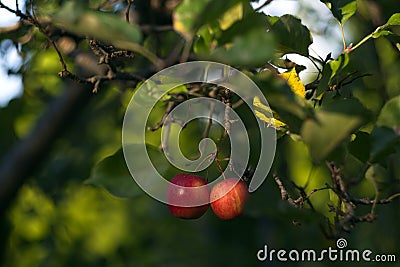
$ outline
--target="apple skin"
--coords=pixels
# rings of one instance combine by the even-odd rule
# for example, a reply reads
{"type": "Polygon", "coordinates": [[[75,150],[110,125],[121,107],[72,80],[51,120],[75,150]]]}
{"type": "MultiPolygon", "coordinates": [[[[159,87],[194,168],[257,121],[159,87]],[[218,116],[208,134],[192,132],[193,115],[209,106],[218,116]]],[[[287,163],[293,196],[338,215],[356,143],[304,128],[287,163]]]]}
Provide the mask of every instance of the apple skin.
{"type": "Polygon", "coordinates": [[[188,219],[196,219],[202,216],[206,212],[209,207],[209,203],[210,189],[208,186],[193,190],[193,188],[202,186],[207,185],[207,181],[204,179],[202,177],[190,174],[178,174],[172,178],[170,182],[176,185],[188,188],[189,189],[181,188],[176,188],[170,185],[167,189],[167,199],[168,207],[172,215],[179,218],[188,219]],[[201,203],[208,203],[203,205],[197,206],[192,206],[194,202],[201,203]],[[168,203],[182,203],[182,206],[178,205],[172,205],[168,203]]]}
{"type": "Polygon", "coordinates": [[[244,207],[246,201],[249,195],[248,188],[245,182],[239,179],[235,178],[228,178],[218,183],[212,188],[210,196],[211,207],[216,216],[224,220],[229,220],[234,218],[242,214],[244,207]]]}

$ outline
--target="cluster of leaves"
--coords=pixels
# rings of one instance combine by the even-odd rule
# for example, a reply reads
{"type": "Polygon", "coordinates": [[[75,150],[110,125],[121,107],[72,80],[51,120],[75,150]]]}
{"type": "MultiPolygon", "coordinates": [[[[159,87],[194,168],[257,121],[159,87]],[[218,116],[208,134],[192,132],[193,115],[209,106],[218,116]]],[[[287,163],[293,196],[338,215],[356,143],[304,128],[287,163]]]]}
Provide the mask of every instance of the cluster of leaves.
{"type": "MultiPolygon", "coordinates": [[[[49,193],[53,193],[68,180],[75,179],[104,188],[115,196],[135,198],[145,194],[131,181],[120,147],[121,124],[125,108],[136,87],[156,71],[179,62],[191,60],[210,60],[229,64],[241,70],[257,83],[269,102],[269,107],[254,98],[254,107],[244,107],[235,95],[229,97],[229,102],[245,120],[249,133],[255,132],[250,166],[257,167],[257,125],[252,112],[253,108],[258,118],[278,130],[277,153],[271,173],[277,182],[276,188],[293,207],[309,207],[318,221],[322,213],[323,229],[329,237],[336,237],[349,230],[358,222],[376,219],[376,205],[390,203],[400,195],[400,100],[399,55],[400,13],[385,14],[385,21],[373,30],[360,37],[361,41],[349,46],[343,36],[343,53],[333,58],[332,54],[319,57],[311,56],[308,49],[312,42],[312,32],[293,14],[274,17],[253,10],[250,1],[240,0],[215,1],[205,0],[160,1],[93,1],[36,1],[24,11],[11,9],[0,2],[0,6],[14,13],[22,19],[14,26],[0,30],[3,49],[16,43],[25,62],[17,73],[23,76],[24,92],[22,97],[11,102],[0,111],[0,118],[6,130],[0,132],[2,157],[10,157],[7,153],[18,140],[28,138],[41,113],[52,113],[57,106],[46,109],[49,102],[60,99],[73,87],[83,90],[100,92],[84,96],[91,99],[73,123],[67,119],[60,124],[76,124],[79,130],[65,133],[58,143],[53,141],[57,148],[44,170],[34,177],[37,183],[49,193]],[[283,58],[290,53],[300,55],[314,63],[318,72],[313,82],[304,85],[297,77],[305,68],[283,58]],[[376,54],[380,59],[365,59],[364,53],[376,54]],[[264,114],[272,111],[276,116],[273,122],[264,114]],[[361,205],[367,205],[369,210],[359,210],[361,205]],[[376,39],[374,48],[368,40],[376,39]]],[[[186,99],[199,96],[226,98],[213,86],[183,86],[157,104],[149,118],[148,125],[154,128],[145,135],[150,156],[161,174],[167,178],[179,171],[169,164],[159,149],[162,118],[177,104],[186,99]]],[[[208,123],[200,121],[189,124],[181,134],[181,146],[188,157],[197,157],[197,146],[208,123]]],[[[358,13],[357,1],[322,1],[331,11],[342,31],[346,22],[358,13]]],[[[264,205],[267,193],[262,190],[254,194],[245,215],[254,218],[277,213],[264,205]]],[[[224,134],[219,127],[211,127],[208,135],[216,140],[221,151],[230,146],[220,136],[224,134]]],[[[221,171],[215,164],[201,175],[213,178],[221,171]]],[[[41,163],[34,156],[26,168],[41,163]]],[[[155,91],[143,96],[143,101],[150,101],[155,91]]],[[[4,161],[3,170],[12,166],[12,161],[4,161]]]]}
{"type": "MultiPolygon", "coordinates": [[[[312,42],[310,31],[294,16],[269,17],[252,11],[241,1],[232,1],[219,12],[218,7],[213,7],[214,12],[208,12],[210,3],[196,2],[199,8],[191,9],[192,2],[185,1],[176,9],[174,24],[176,31],[180,32],[193,46],[198,58],[221,61],[248,70],[250,75],[262,88],[278,120],[272,121],[261,112],[270,112],[269,108],[255,99],[256,114],[262,120],[278,129],[280,138],[288,136],[306,147],[308,153],[299,157],[308,157],[312,163],[309,170],[310,174],[300,178],[301,184],[298,194],[304,197],[309,193],[319,191],[318,186],[329,191],[328,211],[322,211],[328,218],[333,210],[332,223],[335,229],[329,233],[335,236],[349,230],[356,222],[366,220],[356,216],[353,209],[361,203],[372,205],[372,209],[366,216],[373,219],[375,204],[391,202],[378,200],[382,189],[382,179],[388,184],[398,184],[397,172],[387,160],[398,160],[399,121],[394,114],[399,112],[398,100],[398,92],[382,100],[381,110],[369,110],[370,100],[354,96],[352,90],[345,92],[345,85],[351,87],[353,82],[370,74],[357,74],[359,70],[351,64],[353,52],[370,38],[378,38],[382,36],[398,36],[399,13],[393,14],[388,20],[354,46],[347,46],[345,39],[343,53],[335,59],[329,54],[325,59],[312,57],[309,53],[309,47],[312,42]],[[302,70],[301,66],[290,67],[279,65],[279,58],[288,53],[294,53],[311,59],[319,71],[315,81],[305,86],[298,79],[298,72],[302,70]],[[369,181],[374,193],[361,195],[374,198],[361,200],[350,196],[350,190],[366,180],[369,181]],[[291,90],[281,86],[271,86],[270,72],[287,80],[291,90]],[[325,170],[325,178],[319,177],[320,181],[310,186],[311,173],[316,169],[325,170]],[[340,172],[340,180],[338,175],[324,162],[331,162],[340,172]],[[289,70],[282,74],[277,74],[276,67],[285,67],[289,70]],[[378,167],[385,175],[375,173],[378,167]],[[388,136],[379,135],[383,131],[388,132],[388,136]],[[345,187],[339,193],[340,183],[345,187]],[[329,174],[333,179],[327,183],[329,174]],[[347,207],[343,202],[351,202],[347,207]],[[375,143],[377,139],[385,142],[375,143]],[[257,55],[251,51],[258,51],[257,55]]],[[[343,31],[345,22],[356,13],[357,7],[356,1],[325,1],[343,31]]],[[[277,160],[276,174],[288,176],[283,170],[277,160]]],[[[399,195],[395,190],[389,196],[390,201],[399,195]]]]}

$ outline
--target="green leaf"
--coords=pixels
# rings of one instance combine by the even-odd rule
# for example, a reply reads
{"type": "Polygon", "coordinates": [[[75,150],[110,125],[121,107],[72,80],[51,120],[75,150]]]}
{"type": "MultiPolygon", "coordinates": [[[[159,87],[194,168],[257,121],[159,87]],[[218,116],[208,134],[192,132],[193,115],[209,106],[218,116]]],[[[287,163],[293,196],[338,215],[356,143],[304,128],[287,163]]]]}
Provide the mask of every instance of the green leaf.
{"type": "Polygon", "coordinates": [[[255,30],[249,31],[235,37],[231,43],[218,47],[208,55],[204,54],[202,56],[208,59],[217,61],[232,65],[241,66],[251,66],[255,67],[265,63],[273,57],[274,43],[273,36],[261,28],[255,30]]]}
{"type": "Polygon", "coordinates": [[[251,13],[247,15],[241,20],[237,21],[234,23],[227,29],[222,32],[218,39],[218,43],[223,44],[230,42],[236,37],[246,32],[257,29],[266,31],[267,27],[267,20],[265,16],[259,13],[251,13]]]}
{"type": "Polygon", "coordinates": [[[173,14],[173,26],[176,31],[183,35],[186,39],[190,40],[195,34],[199,29],[201,25],[199,17],[201,12],[205,9],[206,5],[211,1],[209,0],[186,0],[181,2],[181,3],[175,10],[173,14]]]}
{"type": "Polygon", "coordinates": [[[296,53],[301,55],[308,56],[308,48],[312,42],[312,38],[310,33],[307,27],[301,24],[301,20],[291,15],[284,15],[277,20],[272,26],[271,31],[277,39],[278,43],[278,51],[282,54],[292,53],[296,53]]]}
{"type": "Polygon", "coordinates": [[[350,17],[354,15],[357,9],[357,4],[356,0],[321,0],[321,2],[325,3],[331,11],[334,17],[343,25],[350,17]]]}
{"type": "Polygon", "coordinates": [[[393,33],[391,31],[385,30],[377,30],[379,31],[374,31],[376,32],[372,33],[372,37],[374,38],[378,38],[382,36],[392,35],[393,33]]]}
{"type": "Polygon", "coordinates": [[[400,25],[400,13],[396,13],[392,15],[389,19],[385,25],[391,26],[396,25],[400,25]]]}
{"type": "Polygon", "coordinates": [[[271,26],[277,22],[278,20],[279,22],[280,17],[278,16],[273,16],[267,15],[265,16],[267,20],[271,26]]]}
{"type": "MultiPolygon", "coordinates": [[[[84,182],[87,184],[91,184],[105,189],[112,194],[118,197],[136,197],[143,194],[142,190],[133,179],[127,167],[122,149],[120,149],[114,154],[105,158],[95,165],[89,179],[84,182]]],[[[148,155],[153,165],[162,176],[167,177],[172,177],[178,170],[170,164],[160,149],[150,145],[146,145],[148,155]]],[[[137,174],[149,172],[145,160],[146,155],[141,155],[137,157],[135,162],[134,162],[137,174]]],[[[133,146],[137,146],[137,144],[132,144],[126,147],[128,153],[133,146]]]]}
{"type": "Polygon", "coordinates": [[[220,20],[220,27],[222,30],[226,30],[227,29],[234,23],[239,20],[242,20],[243,16],[243,3],[239,3],[237,4],[228,10],[224,13],[220,20]]]}
{"type": "Polygon", "coordinates": [[[309,119],[304,122],[302,126],[301,132],[304,142],[308,145],[310,153],[313,159],[317,161],[322,161],[336,148],[345,140],[349,138],[352,133],[364,124],[368,111],[364,108],[360,102],[355,99],[344,99],[329,103],[321,107],[315,114],[316,119],[309,119]]]}
{"type": "Polygon", "coordinates": [[[382,108],[377,120],[377,125],[380,126],[385,126],[392,129],[400,135],[400,95],[389,100],[382,108]]]}
{"type": "Polygon", "coordinates": [[[331,67],[332,71],[331,78],[346,67],[348,65],[349,61],[349,55],[347,54],[342,54],[335,60],[333,60],[329,62],[329,64],[331,67]]]}
{"type": "Polygon", "coordinates": [[[136,197],[141,195],[144,193],[142,191],[135,182],[130,174],[128,169],[125,163],[124,157],[122,149],[119,149],[116,153],[110,156],[105,158],[95,165],[93,169],[89,179],[85,181],[85,183],[97,186],[105,189],[112,194],[118,197],[136,197]]]}
{"type": "Polygon", "coordinates": [[[53,16],[54,23],[70,32],[77,34],[77,35],[88,36],[113,45],[120,48],[126,48],[129,43],[137,43],[141,41],[142,37],[141,31],[136,25],[132,25],[122,19],[115,14],[108,13],[90,10],[85,9],[82,5],[74,1],[70,1],[65,3],[61,10],[53,16]]]}
{"type": "Polygon", "coordinates": [[[228,10],[243,0],[230,0],[222,1],[200,0],[184,0],[175,10],[173,17],[173,23],[174,29],[185,37],[186,39],[191,40],[200,28],[204,25],[214,21],[219,18],[228,10]]]}

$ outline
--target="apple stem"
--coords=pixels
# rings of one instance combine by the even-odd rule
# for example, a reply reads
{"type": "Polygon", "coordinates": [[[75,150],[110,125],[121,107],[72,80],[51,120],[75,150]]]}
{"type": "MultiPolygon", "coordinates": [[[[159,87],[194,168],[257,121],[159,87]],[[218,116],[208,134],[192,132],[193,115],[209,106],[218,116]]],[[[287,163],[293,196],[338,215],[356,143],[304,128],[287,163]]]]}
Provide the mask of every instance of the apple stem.
{"type": "Polygon", "coordinates": [[[209,160],[211,163],[211,159],[215,154],[215,157],[217,152],[213,152],[211,153],[200,162],[196,167],[194,171],[197,172],[200,167],[202,166],[205,161],[209,160]]]}
{"type": "Polygon", "coordinates": [[[218,168],[222,175],[224,180],[226,180],[226,178],[221,166],[219,162],[219,159],[217,158],[215,158],[215,162],[216,162],[218,168]]]}

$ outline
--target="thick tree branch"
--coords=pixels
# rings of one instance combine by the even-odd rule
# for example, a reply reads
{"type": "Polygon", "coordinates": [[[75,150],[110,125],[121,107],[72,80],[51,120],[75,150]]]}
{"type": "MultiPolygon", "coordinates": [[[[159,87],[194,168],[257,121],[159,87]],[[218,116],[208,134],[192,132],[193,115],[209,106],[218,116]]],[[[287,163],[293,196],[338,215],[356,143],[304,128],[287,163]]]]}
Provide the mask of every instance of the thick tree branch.
{"type": "Polygon", "coordinates": [[[77,84],[69,80],[63,95],[51,104],[41,117],[29,135],[12,149],[3,159],[0,166],[0,215],[4,215],[5,211],[20,187],[27,178],[31,175],[46,156],[51,148],[55,140],[59,137],[66,126],[70,125],[76,114],[82,109],[89,98],[90,92],[89,85],[77,84]]]}
{"type": "MultiPolygon", "coordinates": [[[[54,100],[43,114],[38,120],[35,126],[27,137],[16,144],[12,150],[4,155],[0,162],[0,217],[2,217],[16,194],[18,190],[25,180],[31,176],[43,160],[48,154],[54,143],[68,125],[73,125],[73,121],[89,100],[91,93],[92,84],[79,84],[72,80],[66,78],[65,88],[64,93],[58,98],[54,100]]],[[[78,73],[83,76],[92,75],[102,75],[105,67],[97,65],[96,58],[83,53],[79,53],[74,56],[77,65],[79,66],[78,73]]]]}

